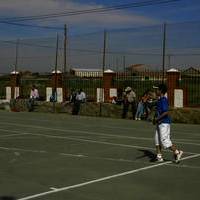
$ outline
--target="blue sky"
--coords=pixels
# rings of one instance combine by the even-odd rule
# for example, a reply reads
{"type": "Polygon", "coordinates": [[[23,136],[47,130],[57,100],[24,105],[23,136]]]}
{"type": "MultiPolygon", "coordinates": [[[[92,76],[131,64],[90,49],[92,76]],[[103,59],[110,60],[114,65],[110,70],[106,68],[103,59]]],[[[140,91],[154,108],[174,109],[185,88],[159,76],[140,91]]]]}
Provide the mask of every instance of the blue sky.
{"type": "MultiPolygon", "coordinates": [[[[59,18],[37,21],[33,21],[19,22],[27,24],[44,26],[53,26],[62,27],[67,24],[71,38],[70,41],[70,48],[79,49],[86,49],[94,51],[100,51],[102,47],[102,31],[105,29],[128,29],[124,32],[111,34],[113,39],[109,41],[109,48],[114,51],[152,53],[160,54],[162,45],[162,31],[161,26],[165,21],[169,24],[186,22],[187,21],[199,21],[197,24],[193,23],[188,25],[177,24],[169,26],[168,35],[167,54],[184,53],[200,53],[200,5],[200,0],[182,0],[173,3],[121,10],[109,12],[103,14],[97,13],[59,18]],[[100,34],[80,37],[76,36],[99,31],[100,34]],[[151,27],[147,29],[139,27],[151,27]],[[133,31],[134,28],[139,30],[133,31]]],[[[6,0],[0,2],[0,21],[4,18],[26,16],[45,14],[57,13],[65,11],[83,10],[128,3],[141,2],[146,0],[66,0],[6,0]]],[[[0,23],[0,71],[6,72],[10,71],[14,63],[15,51],[15,45],[2,43],[1,41],[10,40],[35,38],[26,41],[39,44],[55,46],[55,37],[57,33],[63,34],[63,30],[53,30],[14,26],[0,23]],[[42,42],[36,38],[49,38],[49,40],[42,42]]],[[[53,66],[55,61],[55,49],[45,49],[21,46],[20,51],[21,61],[18,62],[24,69],[28,66],[31,70],[38,71],[42,69],[42,71],[50,71],[49,66],[53,66]],[[22,55],[28,57],[22,60],[22,55]],[[35,56],[38,58],[29,58],[35,56]]],[[[92,52],[76,52],[71,49],[69,62],[71,66],[80,67],[89,67],[94,68],[101,67],[102,61],[101,54],[91,55],[87,55],[92,52]]],[[[162,59],[160,56],[146,56],[145,58],[140,56],[127,56],[127,60],[128,64],[139,63],[149,64],[159,66],[162,59]]],[[[199,56],[191,57],[171,56],[171,63],[178,66],[188,64],[198,64],[199,56]]],[[[121,66],[122,60],[122,55],[110,55],[108,59],[108,65],[116,67],[117,63],[121,66]]],[[[60,64],[62,66],[62,54],[60,64]]]]}
{"type": "MultiPolygon", "coordinates": [[[[126,9],[119,11],[114,11],[104,14],[91,14],[59,18],[40,21],[29,21],[24,23],[40,25],[61,26],[61,28],[65,22],[69,27],[72,33],[90,32],[107,28],[111,29],[144,26],[150,26],[156,24],[160,24],[164,22],[176,22],[200,20],[200,0],[183,0],[174,3],[137,8],[126,9]]],[[[15,17],[24,16],[53,13],[71,10],[80,10],[106,6],[145,1],[143,0],[120,0],[116,1],[112,0],[41,0],[7,0],[0,3],[0,18],[15,17]]],[[[48,35],[53,35],[55,31],[33,29],[0,24],[0,36],[9,38],[26,37],[50,34],[48,35]]]]}

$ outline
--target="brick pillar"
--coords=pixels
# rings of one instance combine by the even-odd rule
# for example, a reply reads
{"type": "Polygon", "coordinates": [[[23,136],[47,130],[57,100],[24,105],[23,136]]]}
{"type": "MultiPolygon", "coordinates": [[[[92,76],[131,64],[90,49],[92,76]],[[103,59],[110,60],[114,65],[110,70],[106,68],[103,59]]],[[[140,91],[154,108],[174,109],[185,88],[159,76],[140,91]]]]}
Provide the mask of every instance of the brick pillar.
{"type": "Polygon", "coordinates": [[[179,85],[180,73],[178,70],[174,69],[171,69],[167,71],[167,83],[168,91],[167,93],[170,106],[172,106],[173,108],[174,104],[174,89],[179,89],[179,85]]]}
{"type": "MultiPolygon", "coordinates": [[[[21,94],[18,94],[17,89],[18,88],[20,87],[20,76],[19,72],[15,71],[11,72],[10,76],[10,80],[11,94],[11,98],[15,98],[21,94]]],[[[19,90],[20,92],[20,89],[19,90]]]]}
{"type": "Polygon", "coordinates": [[[63,87],[62,82],[62,73],[59,71],[58,70],[56,74],[53,70],[52,74],[52,78],[51,83],[53,89],[56,88],[62,88],[63,87]]]}
{"type": "Polygon", "coordinates": [[[63,102],[64,99],[62,98],[64,97],[63,92],[63,80],[62,82],[63,76],[62,74],[58,69],[56,74],[54,70],[52,73],[52,78],[51,82],[52,90],[53,93],[56,87],[57,97],[57,101],[59,102],[63,102]],[[59,91],[58,89],[59,87],[59,91]]]}
{"type": "Polygon", "coordinates": [[[116,73],[110,70],[108,70],[104,72],[103,75],[103,80],[104,96],[104,102],[109,102],[110,100],[110,88],[113,88],[113,78],[115,77],[116,73]]]}

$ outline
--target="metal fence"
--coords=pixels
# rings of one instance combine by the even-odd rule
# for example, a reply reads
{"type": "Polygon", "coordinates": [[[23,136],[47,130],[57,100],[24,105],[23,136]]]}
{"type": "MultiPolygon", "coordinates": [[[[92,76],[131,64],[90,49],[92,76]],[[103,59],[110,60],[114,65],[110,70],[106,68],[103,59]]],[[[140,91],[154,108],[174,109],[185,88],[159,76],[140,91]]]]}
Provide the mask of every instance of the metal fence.
{"type": "Polygon", "coordinates": [[[50,77],[43,78],[35,77],[36,78],[30,77],[31,78],[23,77],[22,75],[20,82],[20,94],[21,98],[30,98],[30,92],[33,85],[35,85],[39,90],[40,99],[43,100],[47,99],[46,98],[46,88],[50,86],[51,86],[51,84],[50,77]]]}
{"type": "Polygon", "coordinates": [[[9,75],[5,75],[5,76],[0,77],[0,99],[6,99],[6,87],[9,86],[10,79],[9,75]]]}
{"type": "Polygon", "coordinates": [[[153,86],[157,85],[162,82],[163,82],[163,76],[162,72],[145,71],[143,72],[127,72],[117,73],[115,78],[114,81],[114,88],[115,86],[118,90],[118,94],[121,98],[122,93],[127,86],[131,87],[135,92],[137,96],[137,98],[142,97],[146,90],[152,90],[153,88],[153,86]]]}
{"type": "MultiPolygon", "coordinates": [[[[149,89],[152,90],[153,86],[158,84],[162,82],[162,71],[158,71],[154,72],[150,71],[145,71],[143,72],[132,73],[128,72],[118,72],[113,79],[113,88],[117,88],[118,94],[118,98],[121,98],[123,93],[124,89],[128,86],[132,87],[135,91],[138,98],[143,95],[144,92],[149,89]]],[[[65,78],[67,79],[63,81],[63,87],[66,86],[67,100],[69,100],[69,95],[72,90],[76,90],[83,89],[87,95],[88,101],[97,101],[97,88],[103,87],[102,77],[79,77],[70,75],[65,78]]],[[[186,95],[188,106],[200,106],[200,71],[193,68],[189,70],[185,70],[181,72],[181,77],[179,81],[179,88],[182,88],[187,93],[186,95]]],[[[42,100],[46,100],[46,87],[51,87],[51,75],[47,75],[44,77],[38,75],[35,77],[25,77],[21,76],[20,83],[20,96],[23,98],[29,98],[32,85],[36,85],[39,90],[40,95],[42,100]]],[[[0,99],[6,99],[6,86],[10,86],[10,80],[9,75],[5,75],[7,76],[0,77],[0,99]]],[[[166,76],[163,80],[166,81],[166,76]]]]}
{"type": "Polygon", "coordinates": [[[193,68],[191,68],[188,70],[182,71],[181,75],[180,86],[181,88],[185,88],[185,89],[187,93],[187,97],[188,105],[191,106],[200,106],[200,71],[193,68]]]}
{"type": "MultiPolygon", "coordinates": [[[[84,70],[82,69],[103,71],[103,69],[111,69],[117,73],[113,81],[113,85],[121,91],[127,86],[134,88],[139,96],[147,89],[164,80],[166,71],[171,68],[178,68],[182,73],[182,77],[180,81],[180,87],[187,88],[188,94],[188,101],[190,106],[199,105],[200,93],[199,75],[200,59],[200,22],[190,22],[171,24],[164,24],[146,27],[134,27],[126,29],[109,30],[85,34],[71,34],[70,29],[67,40],[66,58],[64,48],[64,36],[59,34],[57,54],[56,53],[56,32],[54,37],[32,38],[23,39],[3,40],[0,41],[0,73],[10,73],[14,68],[21,72],[50,73],[54,69],[56,64],[59,70],[64,71],[66,66],[66,71],[69,73],[71,69],[84,70]],[[67,66],[64,65],[66,59],[67,66]],[[191,73],[187,71],[193,69],[191,73]]],[[[89,99],[96,99],[96,88],[102,86],[102,77],[82,77],[74,75],[67,78],[64,82],[68,90],[81,88],[85,90],[88,95],[89,99]]],[[[35,76],[30,78],[22,77],[21,82],[23,96],[28,96],[31,85],[36,84],[40,89],[41,96],[45,96],[45,88],[49,83],[50,77],[43,78],[35,76]]],[[[0,96],[5,97],[5,87],[8,82],[1,82],[0,87],[0,96]]]]}

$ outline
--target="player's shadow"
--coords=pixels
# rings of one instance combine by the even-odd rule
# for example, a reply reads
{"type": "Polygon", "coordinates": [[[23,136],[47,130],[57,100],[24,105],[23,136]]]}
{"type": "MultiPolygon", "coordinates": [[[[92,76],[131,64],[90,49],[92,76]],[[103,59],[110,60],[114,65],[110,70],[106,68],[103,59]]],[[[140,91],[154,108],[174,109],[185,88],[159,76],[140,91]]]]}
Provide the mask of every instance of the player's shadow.
{"type": "Polygon", "coordinates": [[[12,196],[0,196],[0,200],[16,200],[16,198],[12,196]]]}
{"type": "Polygon", "coordinates": [[[156,158],[156,154],[151,151],[147,150],[142,150],[144,149],[140,150],[142,149],[138,150],[139,151],[143,153],[144,154],[135,158],[138,159],[139,159],[147,157],[149,160],[149,162],[155,162],[156,158]]]}

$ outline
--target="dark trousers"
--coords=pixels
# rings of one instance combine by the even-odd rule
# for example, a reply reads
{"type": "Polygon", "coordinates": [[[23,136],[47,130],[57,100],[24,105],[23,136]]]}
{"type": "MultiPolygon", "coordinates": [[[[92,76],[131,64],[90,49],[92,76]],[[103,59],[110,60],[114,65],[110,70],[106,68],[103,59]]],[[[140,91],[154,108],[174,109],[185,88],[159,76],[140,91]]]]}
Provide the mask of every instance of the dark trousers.
{"type": "Polygon", "coordinates": [[[135,102],[130,102],[127,101],[123,102],[123,109],[122,118],[126,118],[129,108],[129,106],[131,106],[131,110],[133,119],[135,119],[136,109],[136,102],[134,101],[135,102]]]}
{"type": "Polygon", "coordinates": [[[80,110],[81,105],[81,101],[77,100],[76,100],[73,105],[72,114],[73,115],[78,115],[80,110]]]}
{"type": "Polygon", "coordinates": [[[28,111],[30,112],[34,110],[34,99],[32,98],[30,98],[27,103],[28,111]]]}

